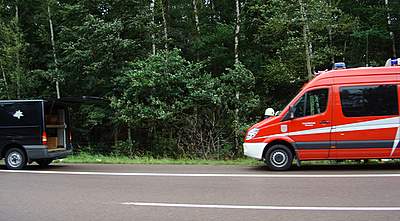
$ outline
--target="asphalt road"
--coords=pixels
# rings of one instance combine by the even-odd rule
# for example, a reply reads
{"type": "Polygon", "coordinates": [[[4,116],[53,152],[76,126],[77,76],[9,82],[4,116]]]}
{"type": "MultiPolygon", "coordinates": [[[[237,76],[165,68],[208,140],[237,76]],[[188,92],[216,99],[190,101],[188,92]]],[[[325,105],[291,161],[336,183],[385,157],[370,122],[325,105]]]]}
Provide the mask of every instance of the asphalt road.
{"type": "Polygon", "coordinates": [[[22,172],[6,171],[0,165],[0,221],[6,221],[107,220],[161,220],[166,221],[189,220],[241,220],[297,220],[400,220],[400,164],[383,165],[329,166],[307,166],[287,172],[272,172],[263,167],[223,166],[184,166],[162,165],[56,165],[44,170],[32,165],[22,172]]]}

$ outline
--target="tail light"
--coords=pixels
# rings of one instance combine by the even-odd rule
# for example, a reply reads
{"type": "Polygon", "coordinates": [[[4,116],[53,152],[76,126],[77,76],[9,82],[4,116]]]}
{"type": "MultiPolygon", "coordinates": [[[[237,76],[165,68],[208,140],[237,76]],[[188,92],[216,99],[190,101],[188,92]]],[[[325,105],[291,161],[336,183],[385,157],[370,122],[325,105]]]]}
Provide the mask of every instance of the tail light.
{"type": "Polygon", "coordinates": [[[42,136],[42,143],[43,145],[47,145],[47,141],[49,141],[47,139],[47,135],[45,131],[43,131],[42,136]]]}

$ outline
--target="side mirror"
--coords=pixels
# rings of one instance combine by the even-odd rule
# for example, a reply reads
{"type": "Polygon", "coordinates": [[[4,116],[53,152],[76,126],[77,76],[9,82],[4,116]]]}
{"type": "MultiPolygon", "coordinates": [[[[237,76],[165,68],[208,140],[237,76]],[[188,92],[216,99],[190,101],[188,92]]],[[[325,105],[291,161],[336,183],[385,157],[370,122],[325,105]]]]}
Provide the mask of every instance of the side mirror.
{"type": "Polygon", "coordinates": [[[290,106],[288,111],[285,115],[282,121],[284,121],[291,120],[295,118],[295,113],[294,115],[295,111],[295,108],[292,106],[290,106]]]}
{"type": "Polygon", "coordinates": [[[289,111],[289,119],[294,119],[295,117],[295,110],[293,106],[290,106],[289,111]]]}
{"type": "Polygon", "coordinates": [[[264,115],[265,118],[271,117],[275,116],[275,112],[274,109],[270,108],[267,108],[264,115]]]}

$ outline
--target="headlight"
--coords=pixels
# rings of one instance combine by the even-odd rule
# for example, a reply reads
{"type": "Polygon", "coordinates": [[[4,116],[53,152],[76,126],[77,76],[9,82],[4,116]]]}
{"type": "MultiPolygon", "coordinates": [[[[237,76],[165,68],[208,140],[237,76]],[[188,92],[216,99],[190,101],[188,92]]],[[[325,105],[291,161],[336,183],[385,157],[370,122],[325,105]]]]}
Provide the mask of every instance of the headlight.
{"type": "Polygon", "coordinates": [[[255,137],[259,131],[259,130],[258,128],[254,128],[252,129],[247,133],[246,140],[249,140],[255,137]]]}

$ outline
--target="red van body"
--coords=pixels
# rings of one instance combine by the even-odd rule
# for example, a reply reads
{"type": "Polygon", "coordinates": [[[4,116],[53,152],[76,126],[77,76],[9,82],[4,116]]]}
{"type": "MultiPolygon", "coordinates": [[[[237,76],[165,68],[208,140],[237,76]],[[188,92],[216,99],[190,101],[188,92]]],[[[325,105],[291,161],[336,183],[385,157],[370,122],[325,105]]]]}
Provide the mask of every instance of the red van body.
{"type": "Polygon", "coordinates": [[[400,86],[400,66],[392,67],[358,68],[352,69],[334,70],[322,73],[305,85],[301,91],[278,116],[266,119],[254,125],[248,131],[244,143],[244,155],[264,161],[272,170],[284,170],[289,169],[294,158],[300,161],[305,160],[348,159],[363,159],[400,158],[399,142],[400,136],[399,100],[400,86]]]}

